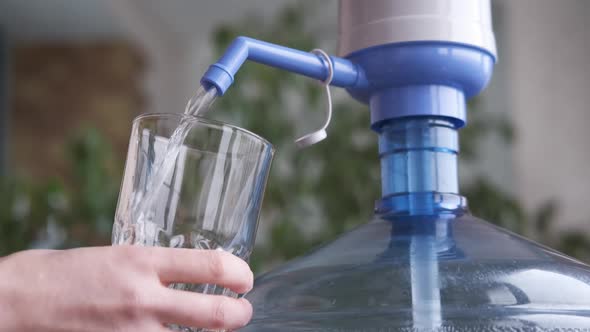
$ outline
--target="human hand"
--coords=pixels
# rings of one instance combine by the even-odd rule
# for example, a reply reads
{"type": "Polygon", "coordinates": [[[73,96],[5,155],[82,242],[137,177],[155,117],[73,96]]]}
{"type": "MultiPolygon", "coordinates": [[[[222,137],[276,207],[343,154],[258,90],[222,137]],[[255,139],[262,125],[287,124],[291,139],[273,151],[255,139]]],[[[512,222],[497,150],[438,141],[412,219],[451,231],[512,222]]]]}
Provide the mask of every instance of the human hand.
{"type": "Polygon", "coordinates": [[[248,301],[219,295],[208,295],[171,289],[166,286],[175,282],[196,284],[209,283],[224,286],[238,293],[249,292],[253,283],[253,275],[247,263],[237,257],[222,251],[131,246],[115,246],[60,250],[32,250],[20,252],[0,259],[0,331],[79,332],[128,332],[135,331],[150,332],[171,331],[164,326],[168,324],[215,329],[237,329],[247,324],[252,314],[252,307],[248,301]]]}

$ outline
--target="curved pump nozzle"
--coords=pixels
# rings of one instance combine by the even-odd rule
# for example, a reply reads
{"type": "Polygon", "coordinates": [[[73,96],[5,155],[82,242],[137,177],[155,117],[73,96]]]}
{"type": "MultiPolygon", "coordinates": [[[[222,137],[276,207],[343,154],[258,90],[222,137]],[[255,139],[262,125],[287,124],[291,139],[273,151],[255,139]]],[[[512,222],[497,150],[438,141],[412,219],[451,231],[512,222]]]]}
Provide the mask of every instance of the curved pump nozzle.
{"type": "Polygon", "coordinates": [[[298,146],[303,147],[312,145],[324,139],[327,135],[325,131],[331,119],[331,98],[329,90],[329,85],[347,88],[363,89],[367,87],[367,82],[363,70],[357,65],[347,59],[331,56],[320,50],[314,50],[310,52],[306,52],[254,39],[246,37],[238,37],[232,42],[223,55],[215,64],[211,65],[202,78],[201,83],[207,87],[215,86],[219,96],[223,95],[234,80],[234,76],[244,62],[249,60],[302,75],[322,81],[326,87],[328,98],[328,115],[327,120],[321,129],[295,140],[298,146]]]}

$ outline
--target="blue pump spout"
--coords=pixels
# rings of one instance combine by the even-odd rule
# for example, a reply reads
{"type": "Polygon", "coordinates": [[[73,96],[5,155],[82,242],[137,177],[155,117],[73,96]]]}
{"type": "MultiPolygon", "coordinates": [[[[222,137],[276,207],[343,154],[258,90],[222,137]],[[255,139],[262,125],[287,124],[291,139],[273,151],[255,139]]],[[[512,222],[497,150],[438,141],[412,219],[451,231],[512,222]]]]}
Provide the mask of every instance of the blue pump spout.
{"type": "MultiPolygon", "coordinates": [[[[246,60],[252,61],[313,78],[319,80],[325,80],[328,76],[328,67],[323,58],[315,54],[294,49],[242,36],[235,39],[226,50],[222,57],[208,69],[201,80],[202,84],[216,87],[219,95],[223,95],[233,82],[235,74],[246,60]]],[[[333,77],[331,85],[354,89],[366,88],[367,84],[363,71],[360,67],[349,60],[337,57],[331,56],[333,67],[333,77]]]]}

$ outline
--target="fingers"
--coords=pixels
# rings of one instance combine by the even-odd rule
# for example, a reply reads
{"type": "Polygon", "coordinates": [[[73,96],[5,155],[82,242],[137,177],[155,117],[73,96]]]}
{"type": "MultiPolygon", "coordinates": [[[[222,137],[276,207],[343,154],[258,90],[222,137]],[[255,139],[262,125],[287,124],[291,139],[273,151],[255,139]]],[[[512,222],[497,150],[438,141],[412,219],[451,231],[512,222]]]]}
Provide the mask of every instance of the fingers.
{"type": "MultiPolygon", "coordinates": [[[[175,329],[174,330],[170,327],[162,326],[158,326],[156,327],[150,327],[150,329],[148,330],[142,330],[140,331],[158,332],[170,332],[179,331],[175,329]]],[[[181,330],[184,331],[186,330],[181,330]]]]}
{"type": "Polygon", "coordinates": [[[183,249],[161,248],[151,248],[153,263],[160,279],[164,284],[177,282],[199,284],[209,283],[224,286],[238,293],[245,293],[252,289],[253,281],[253,274],[246,262],[239,258],[227,252],[211,250],[183,249]]]}
{"type": "Polygon", "coordinates": [[[234,330],[243,327],[250,321],[252,314],[252,305],[245,299],[236,299],[220,295],[209,295],[182,291],[170,289],[164,289],[164,293],[161,299],[157,314],[162,322],[217,330],[222,329],[234,330]]]}
{"type": "MultiPolygon", "coordinates": [[[[167,327],[163,326],[157,326],[153,327],[151,325],[147,331],[152,332],[172,332],[173,330],[167,327]]],[[[146,331],[146,329],[142,329],[142,331],[146,331]]]]}

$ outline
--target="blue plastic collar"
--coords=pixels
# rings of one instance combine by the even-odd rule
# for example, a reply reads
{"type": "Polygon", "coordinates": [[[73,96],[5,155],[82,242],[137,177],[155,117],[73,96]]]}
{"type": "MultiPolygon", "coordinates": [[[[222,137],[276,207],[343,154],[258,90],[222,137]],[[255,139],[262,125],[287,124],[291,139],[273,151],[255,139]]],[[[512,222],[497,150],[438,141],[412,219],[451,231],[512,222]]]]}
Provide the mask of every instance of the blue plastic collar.
{"type": "Polygon", "coordinates": [[[395,87],[383,89],[372,94],[370,98],[371,122],[374,129],[381,127],[381,124],[389,120],[397,118],[417,117],[424,116],[435,116],[445,118],[453,122],[456,127],[461,127],[465,125],[466,119],[466,106],[465,97],[462,91],[452,87],[441,85],[411,85],[409,86],[395,87]]]}
{"type": "Polygon", "coordinates": [[[363,49],[346,57],[363,68],[368,83],[367,88],[347,88],[348,92],[355,98],[366,103],[370,103],[373,128],[378,128],[381,121],[412,116],[438,116],[450,119],[459,127],[464,126],[466,119],[465,100],[474,96],[484,89],[491,77],[495,60],[491,54],[484,50],[470,46],[453,43],[433,41],[434,42],[413,42],[389,44],[363,49]]]}

